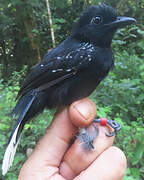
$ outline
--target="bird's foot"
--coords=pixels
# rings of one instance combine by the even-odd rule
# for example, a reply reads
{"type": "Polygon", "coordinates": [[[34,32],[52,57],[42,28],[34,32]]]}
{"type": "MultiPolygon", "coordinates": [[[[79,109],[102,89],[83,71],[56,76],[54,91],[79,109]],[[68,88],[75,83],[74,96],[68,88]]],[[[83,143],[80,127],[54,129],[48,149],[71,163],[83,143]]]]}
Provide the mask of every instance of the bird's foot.
{"type": "Polygon", "coordinates": [[[99,133],[98,126],[94,123],[100,123],[100,125],[105,126],[107,126],[110,130],[109,134],[106,134],[106,136],[111,137],[115,135],[117,131],[119,131],[121,129],[121,125],[117,122],[113,120],[109,120],[105,118],[101,118],[99,119],[94,119],[93,123],[91,125],[86,128],[80,128],[79,135],[78,133],[77,137],[80,141],[80,143],[84,148],[86,151],[93,150],[94,148],[94,147],[93,143],[97,136],[98,136],[98,131],[99,133]],[[113,128],[113,132],[112,130],[113,128]]]}
{"type": "Polygon", "coordinates": [[[106,136],[110,137],[114,136],[117,132],[118,131],[121,129],[121,125],[117,122],[114,120],[109,120],[106,118],[102,118],[98,119],[94,119],[95,124],[96,123],[100,123],[100,125],[105,126],[106,126],[113,129],[115,131],[110,131],[108,135],[107,133],[106,136]]]}
{"type": "Polygon", "coordinates": [[[83,146],[86,151],[88,151],[94,149],[93,141],[94,141],[98,134],[98,128],[96,124],[94,123],[93,123],[86,128],[80,128],[78,135],[76,137],[80,140],[80,144],[83,146]]]}

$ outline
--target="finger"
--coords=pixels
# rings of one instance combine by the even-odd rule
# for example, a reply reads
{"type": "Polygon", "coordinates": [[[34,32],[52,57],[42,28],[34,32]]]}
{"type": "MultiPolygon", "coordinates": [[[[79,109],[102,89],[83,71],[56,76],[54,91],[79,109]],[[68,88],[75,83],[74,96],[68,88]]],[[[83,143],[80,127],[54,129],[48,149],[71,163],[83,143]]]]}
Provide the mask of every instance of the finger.
{"type": "MultiPolygon", "coordinates": [[[[76,126],[74,126],[71,122],[70,117],[71,115],[75,117],[78,116],[78,123],[81,122],[81,124],[87,120],[91,119],[95,113],[95,109],[96,108],[92,107],[96,105],[88,103],[90,100],[88,98],[81,100],[77,101],[77,105],[75,105],[75,110],[73,110],[69,115],[69,111],[68,108],[66,108],[57,112],[51,125],[47,130],[45,134],[42,138],[38,143],[34,151],[30,157],[24,165],[22,171],[25,169],[25,171],[33,169],[45,169],[43,168],[50,165],[53,166],[59,166],[60,163],[63,156],[69,145],[71,138],[76,135],[75,134],[77,130],[76,126]],[[91,112],[87,115],[88,114],[83,112],[91,112]],[[83,117],[80,115],[83,114],[83,117]],[[77,113],[76,114],[76,115],[73,114],[77,113]]],[[[73,105],[74,104],[70,105],[73,106],[73,105]]],[[[75,123],[76,125],[76,120],[75,123]]]]}
{"type": "MultiPolygon", "coordinates": [[[[67,179],[72,179],[82,171],[86,169],[98,156],[113,144],[114,138],[115,137],[108,137],[104,134],[108,133],[108,129],[109,128],[98,125],[97,125],[99,133],[94,142],[94,146],[95,148],[96,149],[87,151],[82,144],[78,138],[67,152],[64,157],[64,159],[62,163],[61,162],[60,171],[61,175],[62,175],[67,179]]],[[[93,129],[93,125],[91,125],[92,127],[93,129]]],[[[96,123],[93,124],[96,125],[96,123]]]]}
{"type": "Polygon", "coordinates": [[[94,103],[88,98],[84,98],[84,99],[77,101],[73,103],[72,104],[69,108],[69,116],[71,120],[72,123],[77,127],[85,127],[92,123],[96,115],[96,107],[94,103]],[[91,107],[91,112],[89,108],[86,107],[91,107]]]}
{"type": "Polygon", "coordinates": [[[75,180],[85,180],[90,179],[107,180],[122,180],[125,173],[127,164],[125,155],[124,154],[119,148],[113,146],[104,151],[90,166],[87,170],[83,171],[79,176],[74,179],[75,180]]]}

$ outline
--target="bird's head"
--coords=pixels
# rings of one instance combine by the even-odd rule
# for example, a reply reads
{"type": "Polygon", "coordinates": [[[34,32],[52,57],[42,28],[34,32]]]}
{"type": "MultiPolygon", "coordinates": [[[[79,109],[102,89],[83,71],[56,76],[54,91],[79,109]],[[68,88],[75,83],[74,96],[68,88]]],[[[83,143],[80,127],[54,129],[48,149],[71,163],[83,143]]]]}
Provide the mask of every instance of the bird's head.
{"type": "Polygon", "coordinates": [[[83,13],[73,29],[72,36],[80,40],[80,41],[89,42],[101,47],[110,47],[111,45],[112,39],[116,30],[132,23],[137,21],[133,18],[128,17],[124,17],[118,16],[118,15],[115,9],[114,9],[110,6],[103,4],[96,6],[92,6],[88,7],[84,13],[83,13]]]}

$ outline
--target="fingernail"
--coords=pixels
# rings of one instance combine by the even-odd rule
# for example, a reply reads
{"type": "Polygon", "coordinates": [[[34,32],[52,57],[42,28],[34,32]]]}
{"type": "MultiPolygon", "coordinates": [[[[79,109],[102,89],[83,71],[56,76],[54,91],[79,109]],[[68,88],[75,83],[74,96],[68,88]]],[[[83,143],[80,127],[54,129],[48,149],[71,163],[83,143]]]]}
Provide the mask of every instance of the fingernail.
{"type": "Polygon", "coordinates": [[[93,109],[92,104],[88,101],[82,101],[78,103],[74,106],[80,114],[85,120],[89,120],[87,119],[91,118],[91,114],[93,113],[93,109]]]}

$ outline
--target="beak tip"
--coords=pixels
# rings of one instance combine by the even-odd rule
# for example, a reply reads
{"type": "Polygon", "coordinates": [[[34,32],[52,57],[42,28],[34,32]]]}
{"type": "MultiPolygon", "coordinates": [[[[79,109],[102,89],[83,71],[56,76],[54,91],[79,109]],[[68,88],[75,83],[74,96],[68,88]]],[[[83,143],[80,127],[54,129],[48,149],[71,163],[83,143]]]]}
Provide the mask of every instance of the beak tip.
{"type": "Polygon", "coordinates": [[[118,17],[117,17],[116,21],[113,22],[109,24],[111,27],[115,27],[120,28],[124,27],[133,23],[136,23],[137,22],[135,18],[128,17],[124,17],[120,16],[118,17]]]}
{"type": "Polygon", "coordinates": [[[137,23],[137,20],[135,18],[131,18],[131,22],[133,23],[137,23]]]}
{"type": "Polygon", "coordinates": [[[134,23],[137,23],[137,21],[138,20],[134,19],[134,23]]]}

